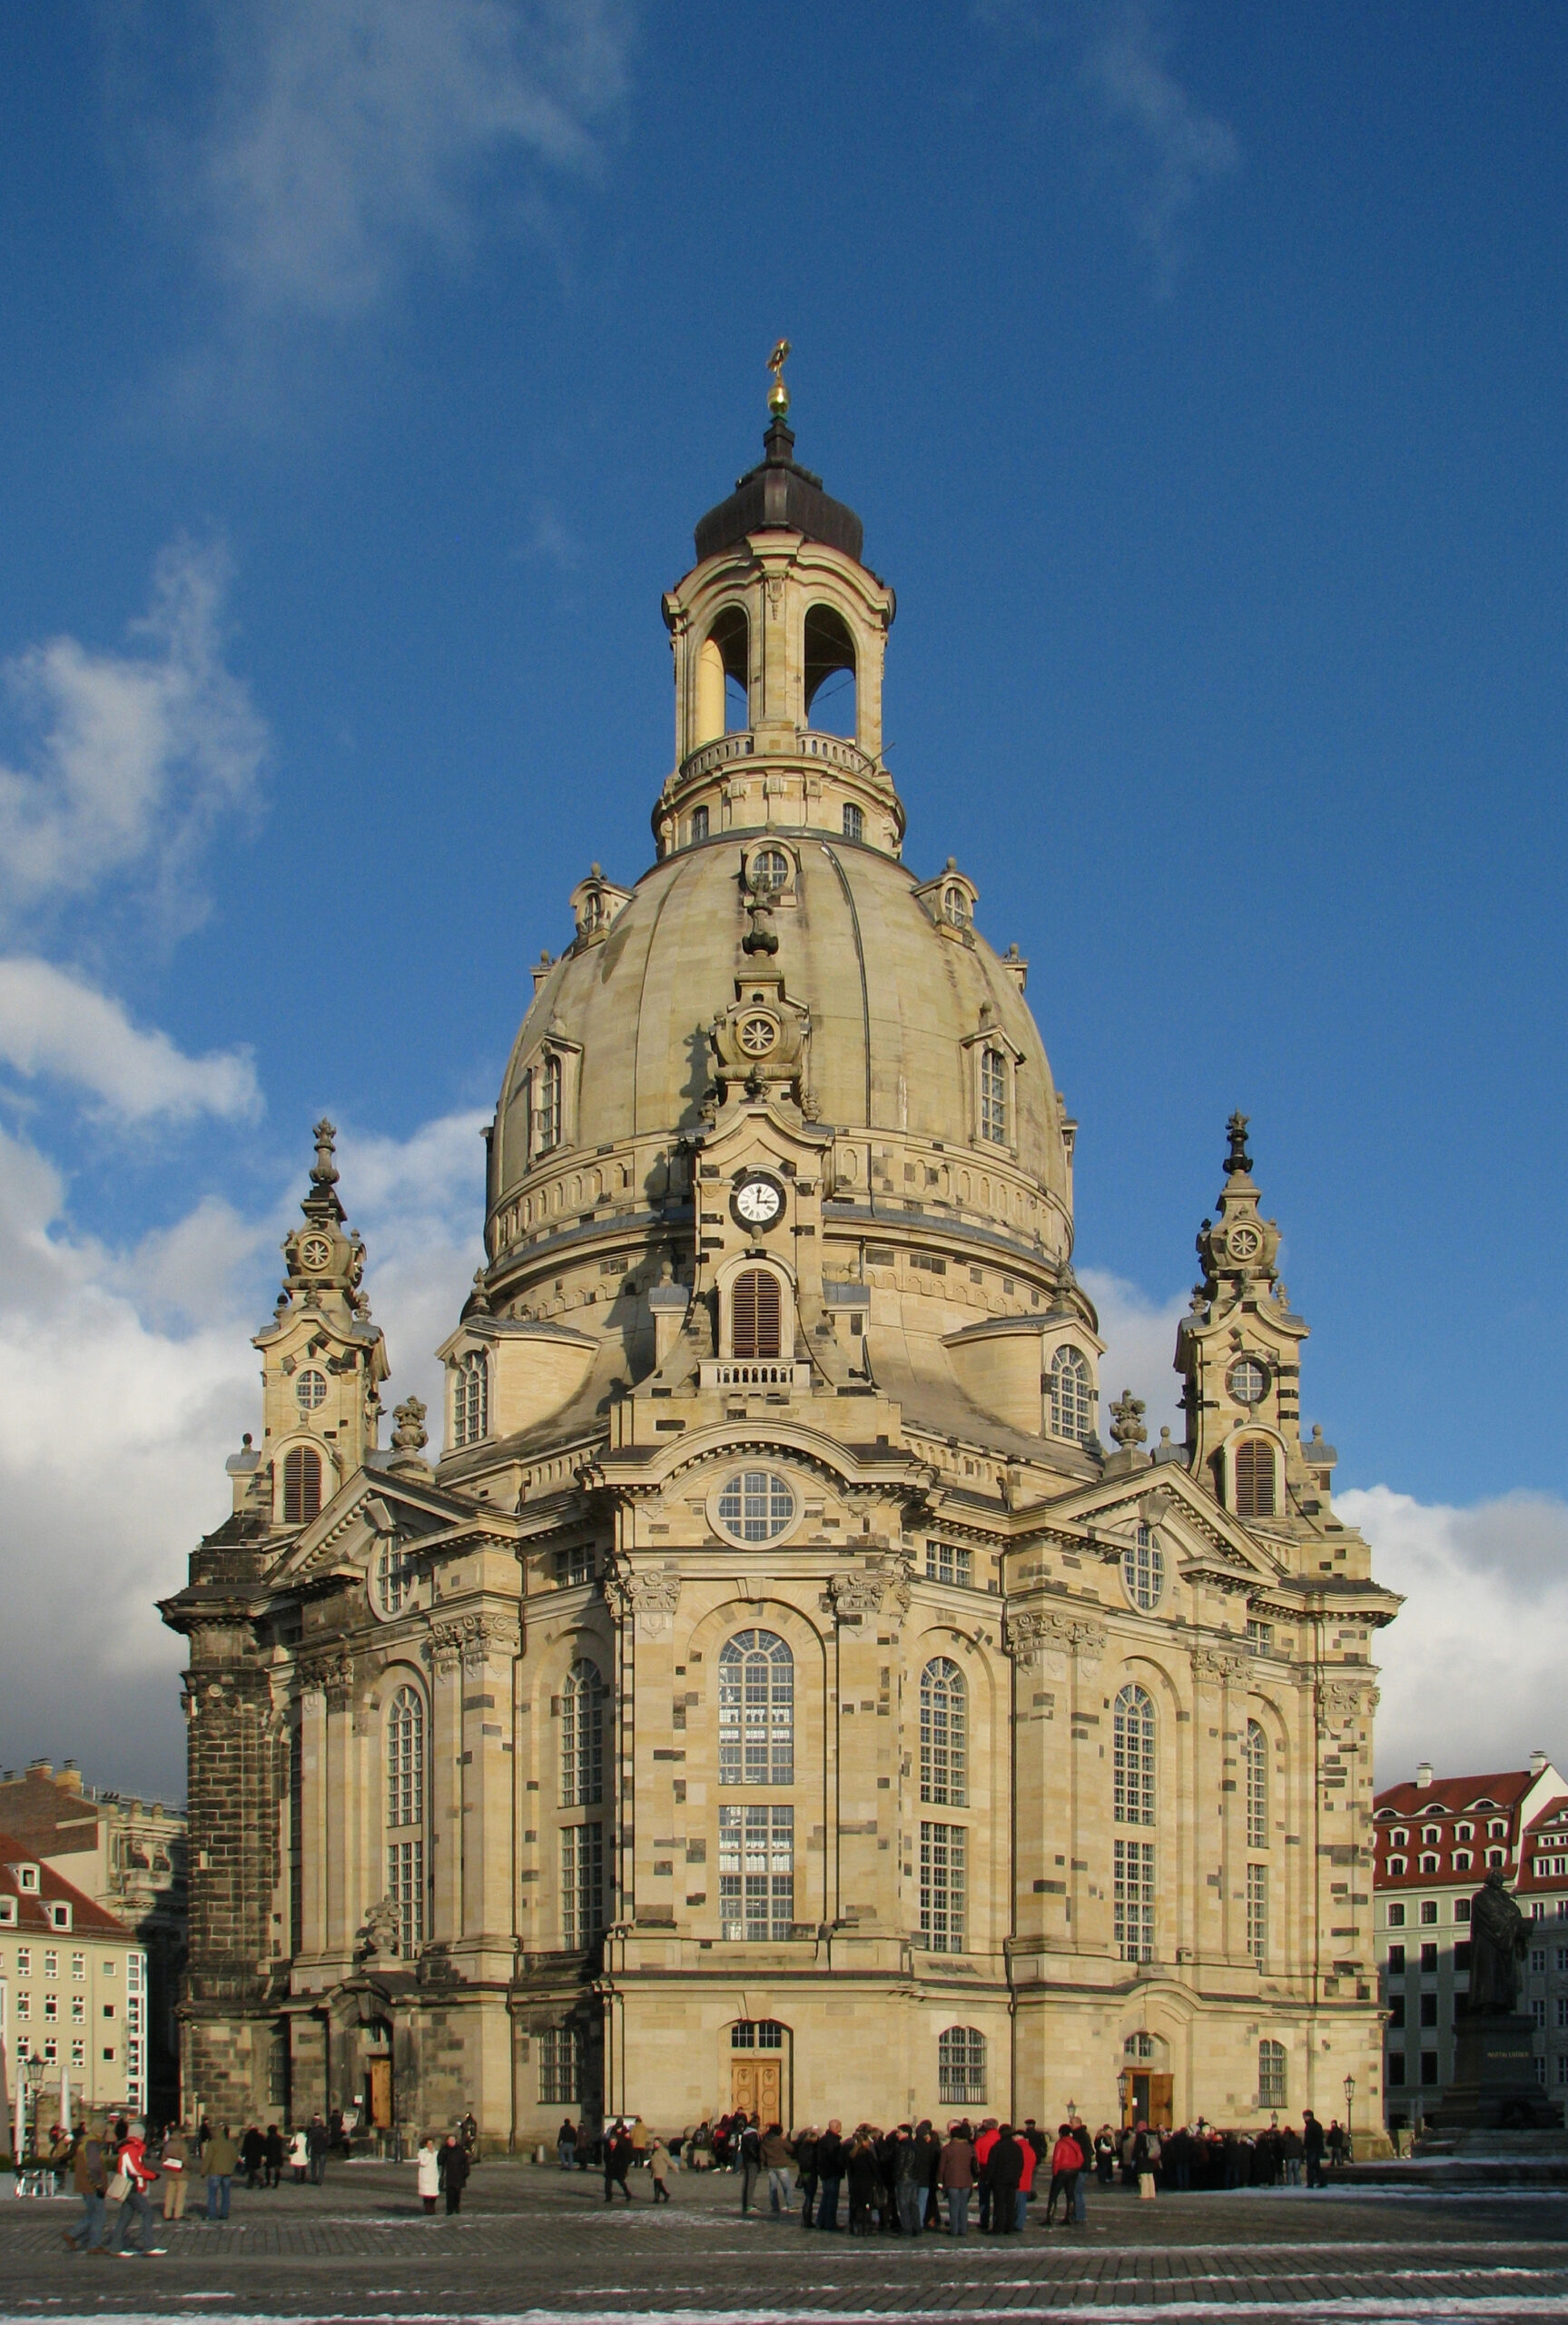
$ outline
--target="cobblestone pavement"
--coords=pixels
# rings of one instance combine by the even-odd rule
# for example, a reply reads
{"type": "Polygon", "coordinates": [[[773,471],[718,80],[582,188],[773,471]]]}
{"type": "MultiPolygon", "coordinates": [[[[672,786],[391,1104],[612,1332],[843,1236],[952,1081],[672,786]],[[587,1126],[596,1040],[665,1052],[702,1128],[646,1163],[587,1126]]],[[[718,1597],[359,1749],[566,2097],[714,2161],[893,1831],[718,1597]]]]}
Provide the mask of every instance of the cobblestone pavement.
{"type": "Polygon", "coordinates": [[[735,2319],[755,2325],[816,2325],[816,2320],[1025,2318],[1074,2309],[1108,2320],[1164,2317],[1305,2324],[1314,2320],[1562,2319],[1568,2324],[1568,2191],[1436,2193],[1356,2190],[1161,2197],[1156,2203],[1096,2191],[1087,2229],[1043,2231],[1036,2207],[1021,2237],[903,2240],[803,2234],[797,2217],[740,2219],[737,2178],[676,2178],[671,2206],[654,2209],[645,2175],[634,2173],[635,2206],[606,2209],[597,2179],[499,2162],[479,2167],[457,2220],[424,2217],[413,2192],[413,2167],[339,2167],[323,2189],[236,2190],[227,2226],[192,2219],[169,2231],[167,2256],[124,2261],[67,2253],[61,2233],[81,2217],[77,2203],[6,2200],[0,2209],[0,2315],[8,2318],[222,2318],[230,2325],[301,2320],[474,2320],[656,2325],[735,2319]]]}

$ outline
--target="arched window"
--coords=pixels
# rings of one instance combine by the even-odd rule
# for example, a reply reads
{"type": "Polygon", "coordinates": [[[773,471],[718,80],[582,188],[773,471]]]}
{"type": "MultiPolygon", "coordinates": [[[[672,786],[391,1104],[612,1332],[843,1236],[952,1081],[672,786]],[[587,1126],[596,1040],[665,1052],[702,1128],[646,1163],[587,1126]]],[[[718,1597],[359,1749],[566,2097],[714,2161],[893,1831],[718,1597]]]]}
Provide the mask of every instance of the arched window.
{"type": "Polygon", "coordinates": [[[748,859],[746,870],[747,883],[754,894],[777,895],[788,885],[791,867],[788,856],[778,847],[764,846],[755,851],[748,859]]]}
{"type": "Polygon", "coordinates": [[[562,1806],[596,1806],[603,1799],[603,1736],[605,1689],[601,1673],[591,1661],[581,1657],[571,1665],[561,1698],[561,1803],[562,1806]]]}
{"type": "Polygon", "coordinates": [[[818,604],[807,609],[804,626],[804,705],[809,725],[819,732],[829,732],[853,738],[857,732],[855,661],[854,643],[845,619],[834,608],[818,604]]]}
{"type": "Polygon", "coordinates": [[[414,1578],[402,1546],[395,1536],[384,1536],[380,1538],[375,1567],[375,1600],[380,1612],[390,1618],[400,1614],[411,1596],[414,1578]]]}
{"type": "Polygon", "coordinates": [[[981,1139],[1005,1144],[1008,1140],[1008,1080],[1006,1058],[1000,1050],[986,1047],[981,1054],[981,1065],[980,1122],[981,1139]]]}
{"type": "Polygon", "coordinates": [[[944,888],[942,899],[943,915],[951,925],[961,928],[968,928],[971,921],[971,909],[968,895],[961,886],[953,885],[944,888]]]}
{"type": "Polygon", "coordinates": [[[694,808],[691,816],[690,833],[691,843],[695,844],[705,841],[709,837],[710,810],[705,804],[694,808]]]}
{"type": "Polygon", "coordinates": [[[732,1352],[736,1361],[777,1359],[782,1353],[782,1306],[779,1279],[767,1269],[754,1268],[743,1271],[735,1279],[731,1292],[732,1352]]]}
{"type": "Polygon", "coordinates": [[[425,1716],[422,1697],[414,1687],[404,1684],[394,1695],[387,1720],[387,1763],[388,1892],[398,1914],[402,1954],[409,1956],[423,1941],[425,1931],[424,1824],[425,1820],[425,1716]]]}
{"type": "Polygon", "coordinates": [[[1260,2109],[1278,2110],[1287,2107],[1287,2055],[1285,2045],[1277,2041],[1266,2039],[1258,2044],[1258,2105],[1260,2109]]]}
{"type": "Polygon", "coordinates": [[[1163,1591],[1164,1557],[1148,1523],[1138,1524],[1134,1546],[1123,1552],[1122,1564],[1124,1585],[1132,1603],[1142,1610],[1151,1610],[1158,1606],[1163,1591]]]}
{"type": "Polygon", "coordinates": [[[483,1351],[470,1350],[464,1355],[453,1372],[453,1445],[459,1449],[480,1442],[488,1433],[488,1364],[483,1351]]]}
{"type": "Polygon", "coordinates": [[[1235,1453],[1236,1506],[1238,1515],[1252,1518],[1273,1517],[1276,1509],[1275,1449],[1270,1440],[1254,1437],[1242,1440],[1235,1453]]]}
{"type": "Polygon", "coordinates": [[[753,1629],[735,1634],[725,1645],[719,1656],[719,1772],[721,1785],[793,1785],[794,1666],[787,1642],[769,1630],[753,1629]]]}
{"type": "Polygon", "coordinates": [[[1092,1431],[1092,1396],[1089,1366],[1081,1351],[1070,1344],[1059,1347],[1052,1356],[1050,1375],[1052,1432],[1058,1437],[1081,1444],[1092,1431]]]}
{"type": "Polygon", "coordinates": [[[857,804],[845,802],[843,810],[843,837],[856,842],[863,840],[864,820],[863,808],[857,804]]]}
{"type": "Polygon", "coordinates": [[[972,2027],[952,2026],[941,2033],[938,2044],[939,2104],[964,2108],[983,2106],[986,2101],[986,2046],[983,2033],[972,2027]]]}
{"type": "Polygon", "coordinates": [[[1152,1825],[1155,1822],[1155,1767],[1156,1729],[1155,1708],[1151,1698],[1140,1686],[1129,1684],[1121,1689],[1115,1699],[1113,1720],[1113,1792],[1115,1821],[1122,1824],[1152,1825]]]}
{"type": "Polygon", "coordinates": [[[966,1684],[961,1668],[950,1658],[939,1657],[927,1663],[921,1675],[920,1698],[921,1801],[948,1806],[966,1806],[966,1684]]]}
{"type": "Polygon", "coordinates": [[[537,1151],[541,1153],[550,1151],[561,1143],[563,1133],[562,1106],[562,1064],[559,1056],[548,1056],[544,1062],[537,1078],[537,1151]]]}
{"type": "Polygon", "coordinates": [[[1268,1847],[1268,1769],[1267,1743],[1264,1729],[1257,1720],[1247,1721],[1243,1749],[1246,1794],[1247,1847],[1262,1851],[1268,1847]]]}
{"type": "Polygon", "coordinates": [[[320,1514],[322,1496],[322,1472],[321,1454],[310,1447],[292,1447],[285,1455],[283,1475],[284,1524],[296,1525],[310,1523],[320,1514]]]}

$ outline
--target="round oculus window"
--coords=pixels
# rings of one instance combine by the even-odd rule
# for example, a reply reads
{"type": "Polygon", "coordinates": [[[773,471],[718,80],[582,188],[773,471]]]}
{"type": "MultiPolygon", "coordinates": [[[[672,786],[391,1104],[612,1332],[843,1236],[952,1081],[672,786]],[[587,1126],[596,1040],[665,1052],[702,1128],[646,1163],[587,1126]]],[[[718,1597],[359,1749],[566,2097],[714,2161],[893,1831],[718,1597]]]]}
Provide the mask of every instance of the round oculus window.
{"type": "Polygon", "coordinates": [[[301,1267],[311,1272],[323,1272],[331,1265],[332,1245],[328,1238],[318,1233],[305,1236],[298,1249],[301,1267]]]}
{"type": "Polygon", "coordinates": [[[308,1412],[316,1410],[325,1402],[327,1392],[327,1381],[323,1373],[313,1367],[300,1372],[295,1384],[295,1390],[297,1400],[301,1409],[308,1412]]]}
{"type": "Polygon", "coordinates": [[[737,1542],[760,1543],[775,1539],[791,1522],[796,1510],[794,1493],[785,1479],[776,1473],[758,1469],[742,1471],[729,1479],[719,1496],[717,1507],[721,1524],[737,1542]]]}
{"type": "Polygon", "coordinates": [[[790,871],[789,859],[781,850],[774,848],[763,848],[751,858],[747,870],[748,884],[754,893],[777,893],[787,885],[790,871]]]}
{"type": "Polygon", "coordinates": [[[767,1016],[757,1014],[743,1018],[739,1030],[740,1047],[750,1056],[764,1056],[775,1046],[778,1039],[778,1029],[774,1022],[767,1016]]]}
{"type": "Polygon", "coordinates": [[[1227,1386],[1234,1400],[1250,1410],[1262,1403],[1267,1392],[1268,1376],[1265,1367],[1256,1359],[1245,1356],[1233,1365],[1228,1376],[1227,1386]]]}
{"type": "Polygon", "coordinates": [[[1243,1222],[1229,1230],[1227,1240],[1230,1255],[1237,1260],[1246,1261],[1256,1257],[1261,1248],[1262,1239],[1259,1231],[1253,1225],[1243,1222]]]}

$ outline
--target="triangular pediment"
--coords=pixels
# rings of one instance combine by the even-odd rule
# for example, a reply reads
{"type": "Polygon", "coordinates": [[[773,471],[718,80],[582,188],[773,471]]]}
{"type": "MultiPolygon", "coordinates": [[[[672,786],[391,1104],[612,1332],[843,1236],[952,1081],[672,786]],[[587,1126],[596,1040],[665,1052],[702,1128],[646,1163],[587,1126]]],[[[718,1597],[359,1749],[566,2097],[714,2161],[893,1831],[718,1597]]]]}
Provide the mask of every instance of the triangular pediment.
{"type": "Polygon", "coordinates": [[[290,1546],[269,1578],[273,1586],[318,1583],[333,1576],[363,1573],[380,1542],[393,1535],[409,1546],[454,1541],[474,1531],[512,1533],[514,1528],[501,1514],[455,1496],[408,1469],[361,1469],[352,1475],[290,1546]]]}
{"type": "Polygon", "coordinates": [[[1286,1567],[1178,1465],[1163,1463],[1123,1472],[1080,1489],[1050,1506],[1050,1519],[1081,1531],[1087,1544],[1090,1535],[1128,1540],[1139,1522],[1156,1525],[1180,1556],[1183,1570],[1191,1576],[1206,1572],[1263,1587],[1277,1584],[1286,1567]]]}

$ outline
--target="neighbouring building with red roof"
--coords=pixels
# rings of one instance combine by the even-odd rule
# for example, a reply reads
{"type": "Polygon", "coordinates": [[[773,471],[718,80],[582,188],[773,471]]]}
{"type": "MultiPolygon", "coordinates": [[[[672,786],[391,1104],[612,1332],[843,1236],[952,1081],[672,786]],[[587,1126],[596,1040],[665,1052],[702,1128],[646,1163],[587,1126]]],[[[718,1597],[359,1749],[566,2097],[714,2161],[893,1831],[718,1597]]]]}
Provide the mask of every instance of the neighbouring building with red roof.
{"type": "Polygon", "coordinates": [[[9,2123],[20,2063],[31,2056],[45,2067],[38,2098],[39,2120],[52,2122],[59,2113],[59,2079],[63,2071],[70,2076],[74,2114],[83,2107],[145,2112],[147,2102],[147,1995],[145,1951],[132,1929],[34,1854],[25,1842],[0,1829],[0,2043],[4,2048],[6,2123],[0,2143],[9,2144],[9,2123]]]}
{"type": "Polygon", "coordinates": [[[1468,1988],[1470,1903],[1490,1870],[1502,1869],[1534,1930],[1520,2003],[1534,2018],[1537,2074],[1557,2098],[1568,2097],[1568,1785],[1543,1752],[1535,1752],[1527,1769],[1440,1779],[1428,1763],[1420,1764],[1415,1779],[1379,1792],[1375,1804],[1375,1917],[1382,1994],[1386,2011],[1385,2091],[1388,2127],[1415,2128],[1436,2113],[1455,2069],[1455,2015],[1468,1988]]]}

